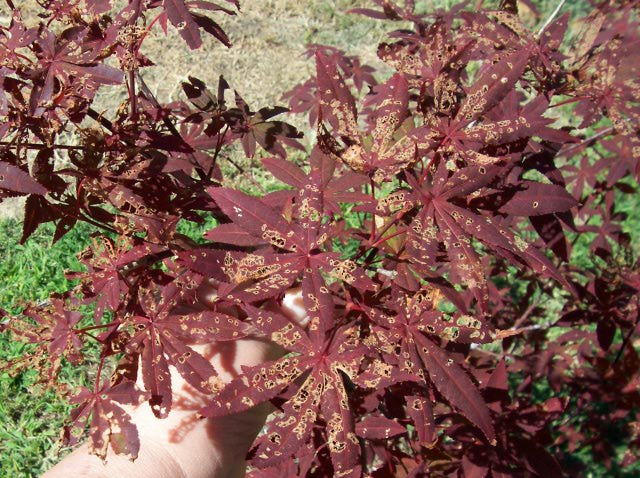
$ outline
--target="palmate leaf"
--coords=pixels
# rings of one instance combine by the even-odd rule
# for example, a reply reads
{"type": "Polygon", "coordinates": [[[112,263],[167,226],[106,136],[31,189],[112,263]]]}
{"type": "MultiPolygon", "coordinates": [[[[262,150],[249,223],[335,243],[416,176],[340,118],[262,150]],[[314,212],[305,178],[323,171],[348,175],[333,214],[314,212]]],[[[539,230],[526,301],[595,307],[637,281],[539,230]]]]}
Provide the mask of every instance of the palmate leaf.
{"type": "Polygon", "coordinates": [[[382,416],[370,416],[356,424],[356,433],[357,435],[367,439],[387,439],[400,434],[406,433],[407,429],[395,421],[382,416]]]}
{"type": "Polygon", "coordinates": [[[561,186],[530,181],[522,181],[519,188],[507,202],[500,207],[500,212],[522,216],[537,216],[567,211],[572,208],[578,205],[578,202],[561,186]]]}
{"type": "Polygon", "coordinates": [[[92,237],[92,245],[80,254],[79,259],[88,270],[84,273],[68,273],[67,278],[81,278],[85,281],[84,286],[84,294],[86,298],[96,297],[94,317],[97,324],[102,317],[105,310],[114,312],[129,301],[124,298],[130,292],[135,281],[132,274],[125,279],[124,269],[129,268],[150,255],[161,252],[164,248],[151,244],[137,244],[129,238],[120,236],[115,241],[105,236],[92,237]]]}
{"type": "Polygon", "coordinates": [[[13,317],[7,322],[2,324],[2,332],[9,331],[15,339],[33,346],[20,356],[13,359],[0,361],[0,370],[5,370],[12,374],[16,374],[28,370],[37,370],[39,374],[38,382],[51,387],[55,386],[63,358],[73,365],[77,365],[83,361],[83,336],[76,328],[82,317],[81,313],[76,310],[71,309],[65,301],[56,297],[52,297],[45,306],[29,306],[22,312],[21,316],[13,317]]]}
{"type": "Polygon", "coordinates": [[[202,45],[202,39],[200,35],[200,28],[211,34],[227,47],[231,47],[231,42],[226,34],[219,25],[210,18],[192,11],[194,9],[198,9],[214,11],[221,11],[230,15],[235,15],[234,11],[222,7],[212,2],[206,1],[170,0],[163,0],[163,8],[168,19],[177,29],[180,35],[191,49],[199,49],[202,45]]]}
{"type": "Polygon", "coordinates": [[[355,101],[338,70],[334,58],[328,58],[318,51],[316,55],[318,91],[321,119],[326,119],[333,128],[334,134],[340,137],[344,145],[339,144],[336,139],[326,135],[321,135],[320,143],[341,161],[355,171],[370,174],[377,183],[388,179],[405,167],[417,160],[418,154],[433,146],[435,137],[428,128],[422,126],[414,127],[410,119],[406,121],[409,95],[407,82],[402,75],[396,74],[385,83],[376,86],[376,94],[369,102],[379,105],[371,119],[371,146],[366,145],[368,138],[361,134],[357,122],[357,115],[355,101]]]}
{"type": "MultiPolygon", "coordinates": [[[[378,47],[378,57],[397,71],[405,76],[411,86],[421,90],[421,102],[425,102],[429,96],[433,98],[434,105],[441,112],[450,111],[455,105],[455,97],[460,91],[460,80],[461,74],[460,67],[472,59],[475,53],[476,41],[452,41],[451,22],[443,18],[439,19],[430,25],[424,33],[402,35],[399,41],[391,44],[381,43],[378,47]]],[[[450,19],[454,9],[463,8],[461,3],[448,14],[450,19]]]]}
{"type": "MultiPolygon", "coordinates": [[[[340,175],[336,175],[336,161],[329,155],[324,153],[317,145],[312,151],[309,159],[312,170],[317,170],[318,178],[318,186],[322,194],[322,203],[326,211],[337,215],[341,214],[339,203],[355,203],[368,200],[368,196],[357,191],[358,187],[368,182],[367,176],[350,171],[345,171],[340,175]]],[[[303,170],[291,162],[279,157],[267,157],[262,160],[264,167],[278,179],[299,191],[304,189],[308,179],[303,170]]],[[[292,198],[296,191],[291,191],[292,198]]]]}
{"type": "Polygon", "coordinates": [[[304,376],[304,380],[293,396],[289,398],[283,406],[286,416],[271,421],[265,435],[256,442],[255,465],[268,468],[284,461],[306,444],[318,416],[324,418],[329,449],[337,476],[350,476],[358,470],[359,456],[359,446],[355,434],[354,421],[342,374],[353,378],[363,357],[363,347],[346,344],[353,336],[354,330],[346,328],[339,329],[329,343],[324,336],[307,332],[299,326],[276,312],[256,309],[252,307],[246,310],[251,313],[251,324],[265,335],[294,353],[277,360],[243,369],[243,375],[233,380],[220,391],[200,413],[207,417],[221,416],[242,411],[278,396],[298,378],[304,376]]]}
{"type": "Polygon", "coordinates": [[[247,332],[246,327],[238,320],[225,314],[208,311],[177,315],[172,312],[178,302],[180,291],[176,284],[172,282],[160,289],[160,301],[156,302],[154,290],[141,288],[139,292],[139,301],[143,312],[133,316],[124,324],[131,327],[132,331],[122,332],[125,349],[129,354],[141,356],[142,364],[141,372],[145,389],[151,393],[149,402],[156,417],[163,418],[167,416],[172,406],[172,395],[169,365],[172,365],[191,386],[204,393],[211,393],[217,391],[221,382],[209,360],[193,350],[188,344],[193,343],[209,343],[216,340],[231,340],[244,337],[247,332]]]}
{"type": "Polygon", "coordinates": [[[621,34],[627,37],[627,42],[619,42],[615,40],[608,40],[596,54],[588,55],[586,61],[580,67],[578,73],[581,82],[576,88],[575,93],[580,101],[576,109],[576,113],[583,118],[581,128],[592,124],[605,115],[610,119],[616,132],[626,135],[637,136],[636,132],[640,119],[638,112],[638,93],[640,86],[638,79],[638,48],[637,25],[631,21],[626,26],[624,21],[619,27],[621,34]]]}
{"type": "MultiPolygon", "coordinates": [[[[161,417],[171,406],[174,371],[209,397],[208,416],[232,413],[269,400],[277,411],[248,457],[260,477],[371,477],[563,475],[551,454],[559,449],[588,450],[604,424],[631,438],[622,465],[634,460],[635,422],[628,405],[637,403],[638,358],[632,346],[639,285],[632,231],[621,222],[633,212],[619,197],[637,192],[626,177],[639,175],[638,20],[631,2],[594,2],[576,48],[562,48],[563,35],[577,32],[568,14],[545,22],[530,1],[500,0],[492,11],[467,1],[447,10],[426,11],[413,0],[374,0],[376,8],[355,11],[374,17],[404,21],[377,53],[394,71],[378,84],[372,68],[332,47],[310,45],[308,52],[316,56],[317,77],[294,90],[291,107],[318,119],[318,146],[301,162],[285,162],[285,145],[296,145],[297,131],[278,119],[284,108],[251,108],[239,95],[227,106],[227,83],[222,78],[216,91],[193,77],[184,86],[185,102],[159,103],[140,75],[153,61],[140,53],[154,24],[175,26],[191,48],[204,45],[203,30],[227,45],[229,40],[212,15],[237,12],[238,0],[132,0],[112,17],[115,2],[42,0],[42,14],[26,29],[15,0],[8,0],[10,26],[0,26],[0,199],[26,195],[23,241],[43,222],[55,222],[54,242],[83,219],[113,235],[79,257],[88,270],[72,276],[82,282],[61,297],[95,302],[96,324],[81,327],[75,301],[27,308],[24,327],[13,317],[0,328],[30,342],[10,371],[38,368],[43,382],[65,392],[59,374],[66,362],[78,367],[86,338],[96,337],[103,371],[116,353],[124,353],[111,382],[80,393],[67,434],[91,426],[94,450],[103,455],[109,440],[117,451],[136,456],[139,441],[122,403],[148,400],[161,417]],[[248,337],[276,343],[288,356],[246,369],[225,388],[202,357],[194,353],[195,345],[248,337]],[[217,184],[230,186],[218,164],[235,141],[249,157],[261,147],[278,157],[264,159],[265,168],[290,188],[256,198],[225,188],[206,189],[217,184]],[[572,289],[565,276],[576,282],[577,297],[562,293],[561,326],[573,327],[556,340],[541,328],[548,299],[558,292],[548,276],[572,289]],[[122,70],[108,69],[117,62],[132,75],[118,86],[129,96],[115,112],[93,104],[96,88],[123,78],[122,70]],[[553,262],[528,242],[535,229],[542,244],[564,262],[574,257],[564,231],[575,233],[576,252],[587,246],[597,256],[586,270],[580,263],[553,262]],[[181,219],[200,224],[210,214],[219,226],[204,235],[212,244],[200,245],[180,234],[181,219]],[[572,400],[553,399],[535,406],[530,387],[543,377],[555,391],[568,390],[572,400]],[[296,309],[307,315],[300,324],[283,313],[292,302],[289,287],[296,287],[296,309]],[[508,360],[480,345],[507,338],[508,360]],[[590,420],[566,421],[574,402],[590,420]],[[509,389],[515,371],[522,386],[509,389]],[[76,124],[81,136],[67,137],[76,124]]],[[[612,462],[607,445],[592,444],[600,462],[612,462]]]]}
{"type": "Polygon", "coordinates": [[[212,93],[207,87],[203,81],[191,76],[188,77],[189,82],[183,82],[182,87],[190,102],[198,109],[212,115],[219,114],[226,110],[225,97],[225,91],[229,89],[229,85],[222,75],[219,77],[217,95],[212,93]]]}
{"type": "Polygon", "coordinates": [[[309,374],[297,392],[283,407],[284,416],[275,418],[264,436],[258,440],[251,463],[262,468],[279,465],[304,446],[309,438],[318,416],[323,417],[326,423],[326,438],[335,476],[360,476],[359,455],[359,444],[355,432],[354,421],[340,374],[335,371],[331,374],[320,371],[314,371],[309,374]]]}
{"type": "Polygon", "coordinates": [[[138,432],[130,417],[119,404],[136,405],[144,399],[146,394],[137,389],[134,382],[126,380],[112,386],[106,380],[100,387],[93,391],[83,388],[80,393],[70,399],[71,403],[80,404],[71,413],[69,424],[65,426],[63,437],[65,444],[70,446],[77,444],[87,425],[90,425],[90,451],[105,461],[109,442],[116,453],[127,455],[132,461],[137,458],[140,447],[140,442],[138,432]]]}
{"type": "MultiPolygon", "coordinates": [[[[368,290],[373,290],[376,286],[361,268],[352,261],[341,259],[339,254],[320,250],[328,239],[328,226],[323,223],[322,191],[319,186],[320,170],[313,169],[305,187],[301,189],[295,208],[296,222],[288,222],[281,213],[272,208],[259,199],[225,188],[211,188],[207,191],[226,215],[257,240],[268,243],[271,247],[261,249],[251,254],[227,253],[224,272],[229,276],[228,284],[219,289],[219,293],[230,294],[234,299],[252,302],[276,296],[292,285],[302,273],[302,286],[305,290],[304,298],[306,306],[320,331],[327,330],[330,324],[331,299],[319,270],[343,282],[368,290]]],[[[237,241],[236,236],[217,237],[218,241],[226,240],[237,241]]],[[[246,237],[241,237],[242,244],[247,244],[246,237]]]]}
{"type": "Polygon", "coordinates": [[[549,101],[543,94],[522,105],[522,96],[514,88],[530,64],[531,52],[530,47],[523,47],[514,52],[502,53],[497,62],[484,64],[480,69],[479,78],[463,93],[450,96],[448,111],[444,115],[433,108],[426,113],[425,119],[431,130],[429,140],[424,142],[426,149],[436,151],[448,158],[470,165],[475,164],[489,165],[503,162],[506,158],[502,155],[522,150],[529,144],[535,145],[531,138],[536,136],[544,140],[563,143],[573,141],[572,137],[562,130],[548,127],[553,121],[543,116],[548,107],[549,101]]]}
{"type": "Polygon", "coordinates": [[[286,107],[268,107],[262,108],[256,112],[251,111],[248,105],[236,90],[235,94],[236,108],[232,108],[225,111],[224,116],[232,131],[240,140],[246,155],[250,157],[254,157],[256,150],[256,143],[270,153],[286,158],[286,152],[281,143],[303,150],[302,145],[295,140],[304,135],[291,125],[282,121],[271,120],[273,117],[289,111],[286,107]]]}
{"type": "Polygon", "coordinates": [[[81,82],[89,82],[95,86],[120,84],[123,80],[123,73],[119,69],[97,62],[97,52],[84,52],[79,50],[77,42],[78,38],[70,39],[62,36],[58,37],[51,30],[45,30],[36,42],[43,67],[40,71],[33,71],[33,76],[38,80],[35,84],[30,99],[30,106],[32,114],[39,115],[49,106],[53,97],[56,79],[66,84],[72,81],[81,82]]]}
{"type": "Polygon", "coordinates": [[[442,395],[455,407],[463,413],[466,417],[480,428],[492,444],[496,443],[492,420],[488,409],[476,387],[463,370],[446,354],[435,343],[420,335],[415,336],[420,355],[431,380],[442,395]]]}
{"type": "MultiPolygon", "coordinates": [[[[364,311],[374,324],[373,333],[377,336],[378,350],[382,357],[383,362],[391,364],[398,360],[398,366],[391,368],[391,380],[397,382],[404,381],[408,378],[419,385],[432,384],[453,407],[465,416],[482,431],[489,441],[495,441],[495,434],[489,411],[477,388],[456,361],[431,338],[427,334],[454,341],[463,336],[470,342],[485,343],[494,339],[484,319],[462,316],[455,320],[451,320],[448,328],[435,327],[438,321],[435,317],[442,317],[442,313],[434,310],[438,304],[440,295],[436,289],[424,288],[409,297],[396,287],[394,298],[389,305],[392,310],[384,313],[374,308],[365,307],[364,311]],[[397,346],[401,351],[396,354],[397,346]]],[[[422,400],[415,401],[417,392],[412,392],[406,403],[409,414],[420,421],[415,425],[421,429],[422,438],[429,441],[433,439],[433,417],[427,416],[431,409],[430,405],[422,400]],[[409,411],[412,406],[414,413],[409,411]]]]}
{"type": "Polygon", "coordinates": [[[43,195],[47,194],[47,189],[30,176],[29,174],[18,167],[5,161],[0,161],[0,189],[4,189],[10,191],[21,194],[28,194],[43,195]]]}
{"type": "MultiPolygon", "coordinates": [[[[437,260],[438,243],[444,243],[455,280],[464,284],[473,290],[481,310],[486,310],[488,297],[486,277],[478,255],[470,240],[475,238],[513,262],[522,261],[537,272],[550,276],[562,283],[568,290],[573,291],[573,287],[557,270],[546,256],[515,234],[492,219],[460,206],[466,198],[492,183],[502,169],[499,165],[471,166],[457,170],[449,177],[445,164],[439,163],[431,183],[425,181],[421,183],[414,177],[407,173],[406,178],[415,195],[411,196],[413,204],[423,204],[422,208],[409,227],[409,249],[416,256],[415,261],[429,265],[435,265],[437,260]]],[[[576,204],[575,200],[560,186],[525,181],[523,190],[514,192],[511,198],[519,204],[508,206],[506,210],[529,216],[536,216],[538,209],[546,214],[565,211],[576,204]],[[549,198],[541,197],[545,194],[550,194],[549,198]]]]}

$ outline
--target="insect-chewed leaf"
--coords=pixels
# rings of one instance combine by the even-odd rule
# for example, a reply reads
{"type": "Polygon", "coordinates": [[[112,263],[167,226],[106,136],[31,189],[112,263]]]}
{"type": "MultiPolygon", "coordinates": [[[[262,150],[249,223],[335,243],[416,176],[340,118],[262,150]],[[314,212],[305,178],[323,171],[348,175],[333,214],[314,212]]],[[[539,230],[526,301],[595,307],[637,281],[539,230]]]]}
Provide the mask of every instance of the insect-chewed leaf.
{"type": "Polygon", "coordinates": [[[566,287],[570,292],[575,293],[574,287],[557,269],[546,256],[519,236],[502,226],[496,226],[490,218],[482,217],[462,208],[457,207],[452,204],[447,204],[447,208],[462,229],[472,234],[481,241],[499,252],[506,252],[505,256],[514,263],[514,256],[522,259],[533,269],[537,272],[546,274],[555,279],[566,287]]]}
{"type": "Polygon", "coordinates": [[[407,250],[411,255],[414,262],[430,266],[435,264],[440,240],[437,226],[436,225],[433,212],[433,207],[424,207],[413,219],[408,230],[407,250]]]}
{"type": "Polygon", "coordinates": [[[106,456],[109,441],[117,454],[126,454],[132,461],[137,457],[140,447],[138,432],[130,417],[118,404],[136,405],[144,398],[145,394],[137,389],[133,381],[126,380],[111,386],[106,381],[98,391],[92,392],[85,388],[69,401],[81,404],[71,412],[69,424],[65,426],[63,437],[65,444],[72,445],[77,443],[83,432],[91,415],[90,451],[104,460],[106,456]]]}
{"type": "Polygon", "coordinates": [[[529,61],[529,51],[525,49],[510,54],[502,59],[496,64],[488,68],[467,92],[467,96],[463,101],[457,117],[465,122],[471,122],[484,113],[489,111],[494,107],[513,89],[515,84],[521,76],[529,61]]]}
{"type": "Polygon", "coordinates": [[[366,272],[353,261],[346,259],[340,259],[340,255],[336,253],[324,253],[313,257],[313,262],[319,267],[323,268],[329,275],[356,287],[365,290],[376,290],[378,286],[366,273],[366,272]]]}
{"type": "Polygon", "coordinates": [[[200,410],[200,414],[205,417],[212,417],[228,415],[243,411],[273,398],[305,371],[310,360],[301,356],[294,356],[268,362],[244,369],[244,374],[228,383],[212,400],[209,404],[200,410]]]}
{"type": "Polygon", "coordinates": [[[488,292],[485,273],[482,264],[478,255],[471,244],[471,239],[456,221],[455,217],[446,213],[440,213],[438,223],[443,240],[445,244],[453,272],[455,276],[454,280],[459,281],[473,290],[477,298],[481,310],[485,311],[488,301],[488,292]]]}
{"type": "Polygon", "coordinates": [[[449,341],[464,343],[491,343],[494,339],[491,330],[485,320],[467,315],[461,315],[454,317],[442,313],[438,311],[427,311],[420,316],[420,321],[418,325],[418,329],[430,334],[432,334],[449,341]]]}
{"type": "Polygon", "coordinates": [[[370,201],[369,204],[364,205],[357,208],[358,211],[364,211],[381,216],[390,216],[403,211],[405,212],[413,209],[415,205],[411,198],[410,191],[403,189],[398,189],[383,197],[378,198],[376,202],[370,201]]]}
{"type": "Polygon", "coordinates": [[[517,191],[499,210],[501,212],[518,216],[536,216],[559,212],[564,212],[579,204],[562,186],[531,181],[525,181],[520,185],[525,189],[517,191]]]}
{"type": "Polygon", "coordinates": [[[307,440],[315,423],[323,391],[323,383],[318,374],[312,373],[307,376],[301,387],[295,394],[282,408],[283,414],[274,418],[259,445],[251,464],[262,468],[274,466],[291,457],[307,440]]]}
{"type": "Polygon", "coordinates": [[[283,315],[277,312],[258,308],[245,303],[242,308],[247,314],[250,320],[250,323],[268,338],[277,344],[288,350],[294,350],[303,353],[307,353],[313,350],[313,345],[310,341],[304,329],[283,315]]]}
{"type": "Polygon", "coordinates": [[[406,398],[406,408],[407,414],[412,419],[420,441],[423,445],[428,447],[433,445],[434,441],[437,440],[437,432],[432,405],[428,397],[421,394],[419,395],[408,395],[406,398]]]}
{"type": "Polygon", "coordinates": [[[425,337],[416,336],[419,352],[431,380],[442,395],[456,408],[482,431],[489,441],[495,444],[495,435],[493,425],[489,411],[477,388],[459,365],[434,343],[425,337]]]}
{"type": "Polygon", "coordinates": [[[162,346],[171,363],[188,383],[197,389],[205,393],[209,393],[216,392],[220,388],[221,380],[217,377],[217,373],[209,361],[189,347],[181,340],[173,336],[171,332],[165,328],[162,332],[162,346]]]}
{"type": "Polygon", "coordinates": [[[228,275],[227,284],[222,284],[218,289],[218,294],[222,297],[229,295],[234,299],[247,302],[252,302],[276,296],[292,285],[299,275],[299,261],[288,259],[288,254],[281,255],[275,254],[233,254],[229,251],[225,258],[224,272],[228,275]]]}
{"type": "Polygon", "coordinates": [[[567,12],[555,20],[544,29],[539,35],[541,44],[544,44],[545,49],[556,50],[560,45],[567,30],[570,13],[567,12]]]}
{"type": "Polygon", "coordinates": [[[247,336],[249,332],[247,324],[234,317],[222,313],[205,310],[205,311],[182,315],[170,316],[162,322],[164,327],[171,328],[174,333],[196,343],[210,343],[214,341],[225,341],[241,339],[247,336]]]}
{"type": "Polygon", "coordinates": [[[148,346],[144,346],[141,354],[142,362],[142,368],[141,370],[145,389],[151,393],[149,403],[154,414],[159,418],[165,418],[168,414],[172,405],[172,399],[171,378],[167,361],[161,348],[157,344],[158,339],[154,335],[158,334],[157,330],[152,329],[149,331],[151,335],[148,346]]]}
{"type": "Polygon", "coordinates": [[[382,416],[370,416],[356,424],[356,434],[361,437],[368,439],[380,440],[390,438],[406,432],[407,430],[401,425],[395,421],[382,416]]]}
{"type": "Polygon", "coordinates": [[[226,188],[209,188],[208,191],[222,211],[237,224],[255,237],[263,240],[279,248],[294,251],[298,248],[298,239],[304,235],[296,225],[287,223],[283,216],[265,204],[257,198],[249,196],[241,192],[226,188]]]}
{"type": "Polygon", "coordinates": [[[576,18],[574,22],[575,26],[578,27],[576,38],[572,46],[571,56],[576,60],[586,54],[593,47],[596,40],[605,21],[606,17],[603,13],[595,9],[589,17],[576,18]]]}
{"type": "Polygon", "coordinates": [[[206,232],[203,236],[208,240],[214,242],[239,246],[246,247],[265,245],[266,242],[249,233],[236,224],[230,223],[220,224],[214,228],[206,232]]]}
{"type": "Polygon", "coordinates": [[[442,187],[441,197],[448,200],[459,197],[464,197],[471,193],[476,191],[490,184],[497,176],[503,172],[503,167],[496,165],[483,165],[475,166],[475,165],[459,169],[450,177],[442,187]]]}
{"type": "Polygon", "coordinates": [[[176,253],[179,262],[191,270],[206,277],[211,277],[222,281],[227,280],[223,270],[225,265],[224,260],[226,256],[226,251],[215,249],[192,249],[187,251],[181,251],[176,253]]]}
{"type": "Polygon", "coordinates": [[[0,161],[0,189],[4,189],[23,194],[32,194],[43,195],[47,194],[47,189],[32,178],[28,173],[13,165],[3,161],[0,161]]]}
{"type": "Polygon", "coordinates": [[[193,16],[186,5],[184,0],[164,0],[163,5],[169,20],[177,29],[182,38],[183,38],[191,49],[198,49],[202,44],[202,42],[197,24],[193,16]]]}
{"type": "Polygon", "coordinates": [[[302,188],[306,182],[306,175],[300,168],[290,161],[276,156],[274,157],[266,157],[262,159],[263,164],[268,171],[272,173],[274,177],[285,183],[298,189],[302,188]]]}
{"type": "Polygon", "coordinates": [[[377,94],[373,97],[379,103],[377,108],[373,117],[373,127],[372,134],[374,143],[371,149],[372,153],[384,152],[390,145],[394,134],[407,117],[409,98],[408,83],[403,74],[395,74],[386,83],[374,86],[374,90],[377,94]]]}
{"type": "Polygon", "coordinates": [[[112,416],[111,429],[109,440],[111,445],[116,454],[123,454],[128,455],[131,460],[135,459],[138,455],[140,447],[140,443],[138,431],[136,425],[130,419],[129,415],[116,405],[110,403],[104,405],[104,411],[106,416],[112,416]]]}
{"type": "Polygon", "coordinates": [[[327,443],[335,472],[334,476],[339,477],[356,475],[361,476],[355,472],[359,469],[360,453],[360,445],[356,435],[353,415],[349,407],[349,401],[343,384],[343,380],[338,373],[334,371],[333,376],[324,375],[324,394],[320,405],[326,424],[327,443]]]}
{"type": "Polygon", "coordinates": [[[360,137],[357,124],[357,116],[354,98],[345,84],[343,79],[338,71],[334,58],[325,56],[322,52],[318,51],[316,57],[318,91],[320,102],[320,109],[323,118],[326,118],[339,135],[347,137],[354,141],[360,137]]]}
{"type": "Polygon", "coordinates": [[[310,331],[312,335],[318,337],[322,340],[326,331],[330,329],[333,324],[333,319],[334,303],[333,298],[317,268],[312,267],[306,270],[302,282],[302,290],[304,305],[310,321],[310,331]]]}

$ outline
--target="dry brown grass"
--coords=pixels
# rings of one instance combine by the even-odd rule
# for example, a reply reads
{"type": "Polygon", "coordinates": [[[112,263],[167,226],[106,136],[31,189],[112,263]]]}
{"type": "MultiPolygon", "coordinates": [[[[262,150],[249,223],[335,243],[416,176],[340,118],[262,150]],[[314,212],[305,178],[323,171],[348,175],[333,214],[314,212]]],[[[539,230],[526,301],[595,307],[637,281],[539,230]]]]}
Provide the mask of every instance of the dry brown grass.
{"type": "MultiPolygon", "coordinates": [[[[371,4],[366,0],[255,0],[242,2],[242,10],[238,16],[216,15],[216,19],[228,33],[234,45],[228,49],[209,36],[205,36],[203,49],[191,51],[172,28],[166,37],[158,26],[145,41],[143,50],[158,66],[143,70],[144,80],[161,101],[170,101],[182,98],[181,82],[189,75],[196,76],[215,88],[219,74],[223,75],[234,89],[238,90],[254,109],[283,103],[280,98],[283,93],[309,76],[314,66],[313,61],[303,57],[307,43],[322,43],[335,46],[362,57],[364,61],[377,62],[375,45],[383,39],[388,25],[344,12],[350,8],[371,4]]],[[[112,111],[125,99],[121,89],[105,87],[96,106],[101,110],[112,111]]],[[[34,0],[17,1],[27,22],[35,19],[39,8],[34,0]]],[[[19,216],[22,208],[20,200],[0,205],[0,217],[19,216]]],[[[7,9],[3,1],[0,5],[0,21],[8,17],[7,9]]],[[[294,124],[305,129],[304,119],[293,119],[294,124]]]]}

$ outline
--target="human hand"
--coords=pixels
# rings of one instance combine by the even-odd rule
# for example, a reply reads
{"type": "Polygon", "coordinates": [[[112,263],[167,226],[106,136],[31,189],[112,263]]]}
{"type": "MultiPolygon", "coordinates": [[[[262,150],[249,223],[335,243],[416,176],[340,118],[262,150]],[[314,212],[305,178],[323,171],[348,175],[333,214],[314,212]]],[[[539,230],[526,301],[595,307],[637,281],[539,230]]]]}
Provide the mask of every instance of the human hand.
{"type": "MultiPolygon", "coordinates": [[[[245,456],[270,412],[269,404],[265,403],[240,413],[216,418],[199,419],[197,413],[206,403],[206,397],[187,384],[175,370],[170,370],[174,393],[172,410],[166,419],[157,419],[145,403],[128,409],[140,435],[140,452],[135,462],[110,450],[106,464],[90,453],[86,443],[78,448],[45,474],[41,478],[66,478],[78,476],[93,478],[147,478],[235,478],[244,476],[246,468],[245,456]]],[[[283,354],[283,350],[269,341],[248,338],[231,342],[223,342],[191,347],[211,361],[223,382],[227,383],[242,372],[242,366],[252,366],[278,357],[283,354]]],[[[285,295],[281,311],[293,320],[304,325],[306,319],[300,289],[290,289],[285,295]]],[[[200,294],[200,303],[206,307],[212,300],[213,290],[209,289],[200,294]]]]}

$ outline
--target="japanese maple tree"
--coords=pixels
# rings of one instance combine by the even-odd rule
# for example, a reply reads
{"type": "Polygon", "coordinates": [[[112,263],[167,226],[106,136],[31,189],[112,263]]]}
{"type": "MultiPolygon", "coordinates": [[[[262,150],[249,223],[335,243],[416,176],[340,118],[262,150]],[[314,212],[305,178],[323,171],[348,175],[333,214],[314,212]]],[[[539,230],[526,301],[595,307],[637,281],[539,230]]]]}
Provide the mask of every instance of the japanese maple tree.
{"type": "Polygon", "coordinates": [[[211,35],[228,48],[232,42],[214,18],[239,13],[238,1],[132,0],[117,9],[112,1],[43,1],[39,23],[27,27],[17,3],[6,0],[12,21],[0,29],[0,200],[26,195],[22,243],[43,223],[55,223],[54,243],[82,221],[95,228],[91,246],[78,256],[85,269],[68,273],[78,286],[6,318],[1,330],[31,345],[24,357],[5,357],[1,369],[15,373],[37,367],[42,385],[56,388],[75,405],[62,436],[66,444],[76,444],[88,427],[92,452],[105,459],[109,448],[135,459],[142,444],[124,406],[146,401],[160,420],[172,407],[171,367],[209,400],[199,415],[209,417],[235,413],[269,400],[277,409],[249,452],[250,476],[371,477],[458,476],[462,477],[563,476],[571,452],[587,448],[608,467],[631,466],[637,459],[640,431],[638,332],[639,322],[640,263],[620,203],[634,199],[640,174],[640,36],[637,1],[594,1],[584,17],[557,10],[543,17],[530,1],[464,2],[448,10],[422,11],[411,1],[376,0],[351,12],[400,25],[378,48],[379,70],[329,45],[308,45],[317,74],[283,96],[291,105],[253,108],[221,77],[214,91],[196,77],[184,79],[184,100],[167,104],[154,96],[143,79],[154,60],[145,55],[144,40],[152,29],[175,27],[190,49],[201,48],[203,35],[211,35]],[[194,345],[249,337],[268,339],[287,351],[283,358],[249,368],[225,386],[194,345]],[[232,147],[250,158],[258,155],[265,170],[282,183],[281,190],[257,197],[233,187],[224,163],[232,147]],[[89,346],[100,350],[93,388],[70,387],[58,380],[62,361],[79,367],[89,346]],[[298,324],[277,311],[286,290],[300,286],[309,324],[298,324]],[[103,88],[122,88],[127,98],[116,111],[96,111],[94,101],[103,88]],[[309,116],[316,144],[302,143],[303,134],[285,120],[288,111],[309,116]],[[178,232],[181,221],[203,224],[205,216],[218,224],[197,241],[178,232]],[[605,425],[628,440],[623,458],[600,432],[605,425]],[[214,287],[215,299],[207,310],[184,312],[198,301],[198,291],[214,287]],[[580,247],[592,253],[588,261],[574,253],[580,247]]]}

